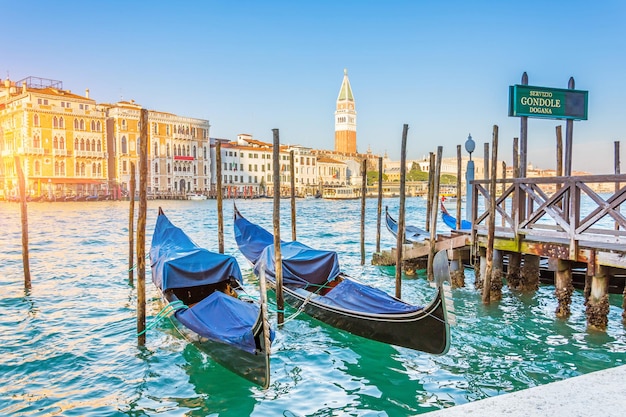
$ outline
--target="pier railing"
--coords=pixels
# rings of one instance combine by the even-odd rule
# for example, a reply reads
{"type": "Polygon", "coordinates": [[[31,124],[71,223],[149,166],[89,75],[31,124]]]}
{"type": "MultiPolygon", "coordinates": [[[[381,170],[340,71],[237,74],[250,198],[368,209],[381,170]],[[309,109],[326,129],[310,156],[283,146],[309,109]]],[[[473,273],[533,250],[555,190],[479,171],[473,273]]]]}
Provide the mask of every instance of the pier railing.
{"type": "MultiPolygon", "coordinates": [[[[619,245],[626,245],[626,219],[620,209],[626,198],[626,175],[593,175],[589,176],[538,178],[502,179],[496,181],[496,237],[569,243],[570,258],[574,258],[578,245],[582,242],[588,246],[595,247],[619,245]],[[597,192],[597,188],[608,192],[597,192]]],[[[488,223],[490,199],[489,180],[476,180],[472,182],[473,191],[472,212],[473,226],[472,233],[474,242],[477,234],[484,235],[488,232],[488,223]]]]}

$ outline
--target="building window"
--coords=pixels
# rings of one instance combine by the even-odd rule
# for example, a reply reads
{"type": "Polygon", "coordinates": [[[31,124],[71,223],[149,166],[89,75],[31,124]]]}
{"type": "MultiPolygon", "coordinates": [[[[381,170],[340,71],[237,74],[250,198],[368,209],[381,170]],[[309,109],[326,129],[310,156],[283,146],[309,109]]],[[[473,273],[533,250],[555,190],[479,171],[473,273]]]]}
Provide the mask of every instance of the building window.
{"type": "Polygon", "coordinates": [[[122,154],[126,154],[128,153],[127,146],[127,140],[125,136],[123,136],[121,140],[121,152],[122,154]]]}
{"type": "Polygon", "coordinates": [[[62,117],[60,117],[59,122],[59,128],[64,128],[64,118],[62,117]]]}
{"type": "Polygon", "coordinates": [[[38,127],[39,127],[39,118],[38,114],[34,114],[33,119],[33,126],[38,127]]]}

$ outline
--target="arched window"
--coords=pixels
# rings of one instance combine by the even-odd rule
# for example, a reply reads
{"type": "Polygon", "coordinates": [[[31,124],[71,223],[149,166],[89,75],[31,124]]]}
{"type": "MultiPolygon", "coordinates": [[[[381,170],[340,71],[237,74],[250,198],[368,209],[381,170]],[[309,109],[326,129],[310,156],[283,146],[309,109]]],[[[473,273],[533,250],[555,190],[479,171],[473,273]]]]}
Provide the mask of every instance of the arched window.
{"type": "Polygon", "coordinates": [[[155,162],[154,167],[154,173],[157,174],[158,174],[158,164],[159,163],[155,162]]]}
{"type": "Polygon", "coordinates": [[[102,175],[102,164],[100,163],[98,163],[97,168],[97,173],[100,178],[102,175]]]}
{"type": "Polygon", "coordinates": [[[203,149],[203,157],[206,161],[207,157],[207,149],[205,146],[203,149]]]}
{"type": "Polygon", "coordinates": [[[64,118],[62,117],[60,117],[59,122],[59,128],[64,128],[64,118]]]}
{"type": "Polygon", "coordinates": [[[121,125],[122,130],[126,130],[126,121],[127,120],[123,119],[122,118],[121,125]]]}
{"type": "Polygon", "coordinates": [[[168,143],[166,146],[166,156],[169,158],[171,156],[170,151],[170,146],[168,143]]]}
{"type": "Polygon", "coordinates": [[[58,149],[59,147],[58,137],[57,139],[56,135],[53,139],[53,147],[54,149],[58,149]]]}
{"type": "Polygon", "coordinates": [[[53,118],[53,126],[54,128],[58,128],[58,119],[55,115],[53,118]]]}
{"type": "Polygon", "coordinates": [[[66,175],[65,170],[65,164],[66,163],[62,162],[60,164],[60,175],[64,176],[66,175]]]}
{"type": "Polygon", "coordinates": [[[186,154],[186,156],[190,156],[191,155],[190,151],[190,147],[191,146],[187,145],[186,154]]]}
{"type": "Polygon", "coordinates": [[[38,114],[34,114],[33,117],[33,126],[38,127],[39,125],[39,118],[38,114]]]}
{"type": "Polygon", "coordinates": [[[97,132],[100,132],[101,130],[101,123],[99,120],[96,124],[96,128],[97,132]]]}
{"type": "Polygon", "coordinates": [[[79,130],[79,123],[77,119],[74,119],[74,130],[79,130]]]}
{"type": "Polygon", "coordinates": [[[80,141],[80,150],[84,151],[85,149],[85,141],[86,140],[82,139],[80,141]]]}
{"type": "Polygon", "coordinates": [[[75,174],[76,176],[80,175],[80,166],[79,162],[76,162],[75,169],[75,174]]]}
{"type": "Polygon", "coordinates": [[[195,145],[194,144],[193,151],[193,157],[196,158],[197,156],[197,149],[195,145]]]}
{"type": "Polygon", "coordinates": [[[98,140],[97,145],[97,151],[100,152],[102,151],[102,145],[101,140],[98,140]]]}
{"type": "Polygon", "coordinates": [[[158,157],[158,143],[156,142],[154,142],[154,157],[158,157]]]}
{"type": "Polygon", "coordinates": [[[81,119],[80,122],[80,130],[83,131],[85,130],[85,123],[83,119],[81,119]]]}
{"type": "Polygon", "coordinates": [[[93,119],[91,122],[91,131],[96,131],[95,121],[93,119]]]}
{"type": "Polygon", "coordinates": [[[80,170],[80,174],[81,176],[85,176],[85,163],[81,163],[80,170]]]}
{"type": "Polygon", "coordinates": [[[94,177],[97,175],[97,167],[96,163],[92,163],[92,171],[91,176],[94,177]]]}
{"type": "Polygon", "coordinates": [[[171,172],[171,166],[168,162],[167,167],[167,174],[170,174],[171,172]]]}
{"type": "Polygon", "coordinates": [[[59,162],[57,161],[56,160],[54,170],[55,176],[61,175],[59,173],[59,162]]]}
{"type": "Polygon", "coordinates": [[[42,147],[41,146],[41,141],[39,136],[34,136],[33,139],[33,147],[38,148],[42,147]]]}
{"type": "Polygon", "coordinates": [[[74,142],[74,150],[79,150],[79,141],[77,137],[74,142]]]}
{"type": "Polygon", "coordinates": [[[41,164],[39,160],[36,160],[34,164],[34,171],[35,175],[41,175],[41,164]]]}
{"type": "Polygon", "coordinates": [[[121,139],[121,152],[122,154],[126,154],[128,153],[127,148],[127,140],[125,136],[124,135],[121,139]]]}
{"type": "Polygon", "coordinates": [[[92,139],[91,144],[91,151],[96,151],[96,143],[95,139],[92,139]]]}
{"type": "Polygon", "coordinates": [[[59,140],[59,149],[65,149],[65,142],[63,137],[62,136],[59,140]]]}

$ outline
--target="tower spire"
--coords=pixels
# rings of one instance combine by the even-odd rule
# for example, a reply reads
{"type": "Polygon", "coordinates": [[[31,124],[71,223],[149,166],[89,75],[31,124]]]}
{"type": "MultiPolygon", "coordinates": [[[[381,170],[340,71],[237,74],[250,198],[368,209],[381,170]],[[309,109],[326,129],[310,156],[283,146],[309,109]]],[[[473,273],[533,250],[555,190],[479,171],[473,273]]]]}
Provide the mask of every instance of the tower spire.
{"type": "Polygon", "coordinates": [[[347,68],[344,68],[344,75],[337,99],[335,115],[335,152],[357,153],[356,142],[356,117],[355,102],[348,76],[347,68]]]}

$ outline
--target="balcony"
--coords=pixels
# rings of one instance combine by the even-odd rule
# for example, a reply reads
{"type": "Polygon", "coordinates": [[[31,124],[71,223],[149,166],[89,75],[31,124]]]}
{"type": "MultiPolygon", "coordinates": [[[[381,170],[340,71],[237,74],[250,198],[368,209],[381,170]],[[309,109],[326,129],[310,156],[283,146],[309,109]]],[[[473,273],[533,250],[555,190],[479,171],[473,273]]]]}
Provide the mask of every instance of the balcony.
{"type": "Polygon", "coordinates": [[[68,152],[67,153],[67,149],[53,149],[53,156],[67,156],[68,152]]]}

